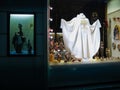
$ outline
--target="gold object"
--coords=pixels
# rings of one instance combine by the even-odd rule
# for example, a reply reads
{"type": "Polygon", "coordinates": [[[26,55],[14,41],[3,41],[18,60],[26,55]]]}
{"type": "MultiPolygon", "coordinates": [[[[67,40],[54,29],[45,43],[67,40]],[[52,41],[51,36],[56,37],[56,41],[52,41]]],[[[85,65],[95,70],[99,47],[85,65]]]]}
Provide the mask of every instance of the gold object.
{"type": "Polygon", "coordinates": [[[52,62],[54,61],[54,54],[50,53],[49,56],[49,61],[52,62]]]}
{"type": "Polygon", "coordinates": [[[87,24],[87,20],[86,19],[82,19],[81,22],[81,24],[86,25],[87,24]]]}

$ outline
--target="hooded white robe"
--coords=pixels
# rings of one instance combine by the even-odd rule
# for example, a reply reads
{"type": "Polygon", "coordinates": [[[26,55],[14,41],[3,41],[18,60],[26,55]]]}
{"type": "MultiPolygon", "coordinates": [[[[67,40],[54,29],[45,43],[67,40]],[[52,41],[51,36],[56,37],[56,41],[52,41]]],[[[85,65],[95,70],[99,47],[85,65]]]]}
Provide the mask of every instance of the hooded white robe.
{"type": "Polygon", "coordinates": [[[93,58],[93,57],[97,52],[99,50],[100,42],[100,29],[101,25],[99,20],[96,20],[91,26],[88,19],[89,18],[85,18],[87,17],[82,13],[81,13],[74,18],[70,21],[66,21],[63,19],[61,19],[61,26],[60,26],[62,30],[64,43],[65,45],[66,50],[68,50],[73,56],[77,58],[88,59],[93,58]]]}

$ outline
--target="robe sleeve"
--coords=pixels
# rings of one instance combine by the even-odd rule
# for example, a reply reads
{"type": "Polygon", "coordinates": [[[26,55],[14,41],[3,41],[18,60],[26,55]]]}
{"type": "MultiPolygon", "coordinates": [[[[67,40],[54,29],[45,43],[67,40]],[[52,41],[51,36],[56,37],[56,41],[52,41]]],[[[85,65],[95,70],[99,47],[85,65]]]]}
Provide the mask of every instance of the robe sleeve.
{"type": "Polygon", "coordinates": [[[91,33],[93,46],[94,47],[93,50],[93,55],[94,55],[98,52],[100,45],[100,31],[101,25],[99,20],[96,20],[92,25],[91,31],[92,29],[92,35],[91,33]]]}
{"type": "Polygon", "coordinates": [[[61,23],[60,28],[63,29],[63,28],[70,32],[73,31],[73,27],[75,19],[74,18],[70,21],[67,21],[63,19],[61,19],[61,23]]]}
{"type": "Polygon", "coordinates": [[[61,19],[61,23],[60,27],[62,30],[64,43],[66,50],[71,51],[72,51],[72,47],[74,43],[74,39],[76,39],[70,36],[73,35],[74,31],[74,27],[73,29],[74,25],[75,19],[74,17],[73,19],[69,21],[65,21],[64,19],[61,19]],[[72,38],[72,39],[71,40],[71,38],[72,38]]]}
{"type": "Polygon", "coordinates": [[[91,32],[95,32],[93,31],[97,28],[95,27],[100,28],[101,26],[100,21],[98,19],[90,26],[91,32]]]}

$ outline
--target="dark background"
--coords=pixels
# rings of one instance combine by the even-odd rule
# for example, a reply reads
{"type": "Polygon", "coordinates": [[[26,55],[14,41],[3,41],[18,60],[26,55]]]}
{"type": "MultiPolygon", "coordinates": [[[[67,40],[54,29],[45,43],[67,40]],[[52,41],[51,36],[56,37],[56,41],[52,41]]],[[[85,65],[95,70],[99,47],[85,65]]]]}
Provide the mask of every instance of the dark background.
{"type": "Polygon", "coordinates": [[[50,6],[53,7],[53,10],[50,11],[50,17],[54,19],[52,20],[54,21],[50,22],[50,27],[54,29],[55,32],[61,32],[60,25],[60,21],[62,18],[66,20],[67,21],[68,21],[77,16],[77,14],[82,13],[84,13],[86,16],[90,21],[91,23],[91,17],[93,12],[97,12],[98,14],[98,18],[100,19],[101,23],[102,24],[105,20],[105,6],[107,2],[106,0],[73,0],[75,1],[71,0],[50,0],[50,6]]]}

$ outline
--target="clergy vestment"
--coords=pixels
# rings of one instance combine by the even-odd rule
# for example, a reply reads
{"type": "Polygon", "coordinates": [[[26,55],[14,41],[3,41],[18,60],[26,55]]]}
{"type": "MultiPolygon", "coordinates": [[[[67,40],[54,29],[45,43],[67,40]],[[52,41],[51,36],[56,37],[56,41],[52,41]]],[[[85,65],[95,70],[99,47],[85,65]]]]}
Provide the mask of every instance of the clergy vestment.
{"type": "Polygon", "coordinates": [[[60,27],[62,30],[63,35],[63,39],[66,50],[70,52],[72,56],[74,56],[76,58],[89,59],[93,58],[93,57],[97,52],[99,50],[100,42],[100,29],[101,25],[99,20],[97,19],[91,26],[88,19],[89,18],[85,18],[87,17],[82,13],[79,14],[71,20],[69,21],[67,21],[63,19],[61,19],[61,23],[60,27]]]}

